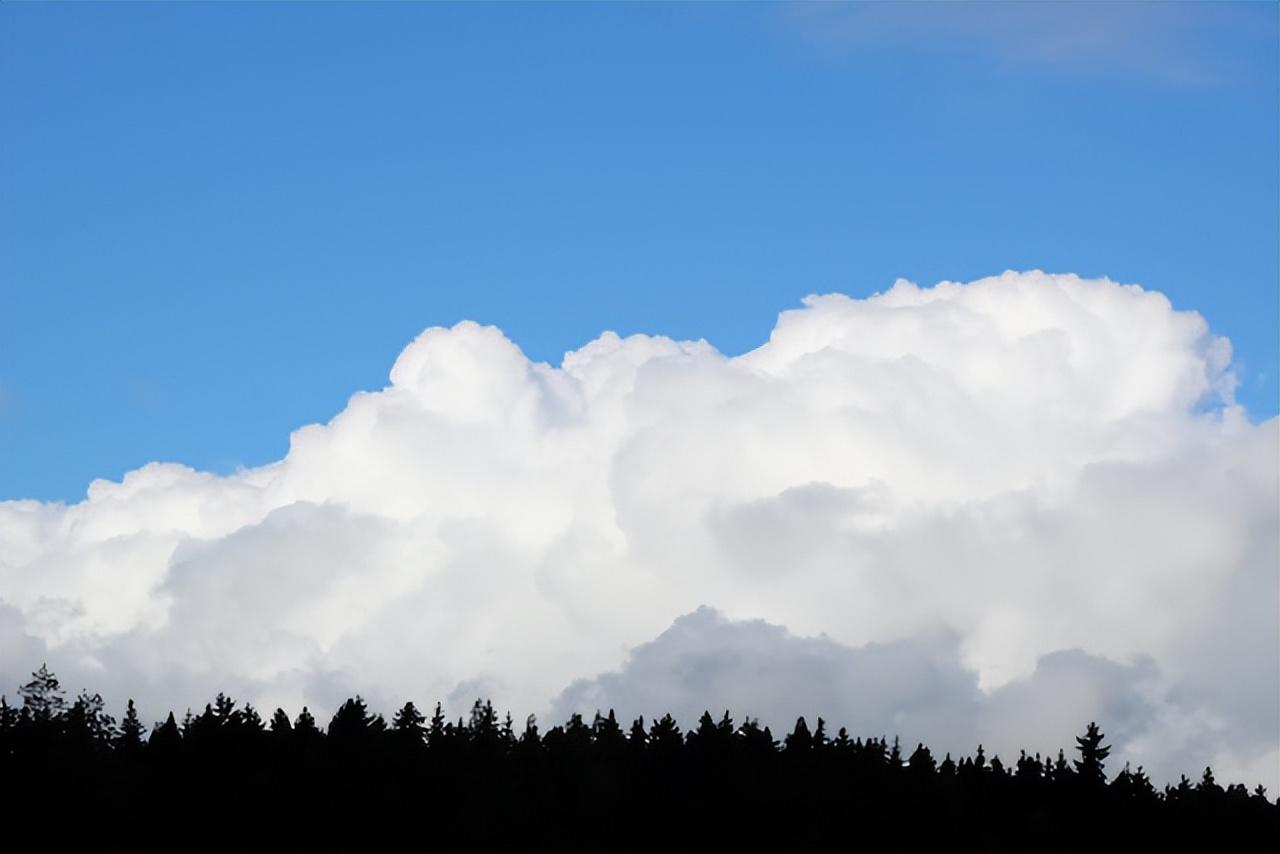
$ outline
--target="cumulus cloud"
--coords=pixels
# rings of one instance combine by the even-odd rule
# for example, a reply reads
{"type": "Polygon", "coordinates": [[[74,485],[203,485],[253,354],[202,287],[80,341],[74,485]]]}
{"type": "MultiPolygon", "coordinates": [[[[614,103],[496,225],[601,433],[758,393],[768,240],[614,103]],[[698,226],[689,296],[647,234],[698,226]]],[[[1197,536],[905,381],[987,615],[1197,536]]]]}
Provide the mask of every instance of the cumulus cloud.
{"type": "MultiPolygon", "coordinates": [[[[282,461],[226,476],[152,463],[115,482],[95,481],[81,503],[0,502],[0,634],[25,654],[43,654],[70,685],[137,697],[154,715],[225,690],[261,705],[328,707],[356,690],[384,708],[407,697],[463,703],[480,691],[519,712],[560,710],[599,699],[648,710],[738,707],[760,716],[794,711],[921,740],[1055,747],[1089,715],[1103,719],[1131,755],[1174,772],[1211,762],[1276,784],[1280,728],[1280,621],[1276,613],[1280,488],[1279,422],[1251,423],[1233,398],[1230,346],[1197,316],[1140,287],[1031,272],[924,288],[903,281],[868,299],[818,295],[780,316],[768,343],[732,358],[701,342],[606,333],[552,366],[529,361],[498,329],[470,323],[426,330],[398,356],[384,390],[356,394],[332,421],[296,430],[282,461]],[[736,684],[753,666],[770,677],[747,691],[736,684]]],[[[0,679],[14,687],[35,664],[5,652],[0,679]]]]}

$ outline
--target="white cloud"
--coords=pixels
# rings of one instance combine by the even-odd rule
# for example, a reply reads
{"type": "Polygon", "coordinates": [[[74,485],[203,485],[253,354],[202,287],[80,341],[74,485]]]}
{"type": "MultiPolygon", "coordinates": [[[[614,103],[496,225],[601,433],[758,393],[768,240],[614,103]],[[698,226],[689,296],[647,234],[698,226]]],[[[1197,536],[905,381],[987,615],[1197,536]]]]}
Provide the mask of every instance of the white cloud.
{"type": "MultiPolygon", "coordinates": [[[[782,314],[768,344],[732,359],[704,343],[606,333],[554,366],[532,363],[495,328],[468,323],[426,330],[396,360],[387,389],[355,395],[333,421],[296,430],[281,462],[223,477],[170,464],[149,464],[114,484],[96,480],[78,505],[0,502],[0,631],[47,657],[72,688],[91,687],[119,703],[130,693],[156,714],[224,690],[262,705],[327,706],[357,690],[384,708],[409,696],[425,702],[482,689],[515,711],[547,711],[566,685],[636,663],[629,654],[705,603],[731,621],[765,619],[788,657],[813,656],[812,672],[863,673],[821,661],[873,660],[872,648],[940,661],[884,683],[870,720],[911,722],[914,739],[1015,731],[1041,751],[1064,740],[1044,710],[1126,709],[1111,726],[1148,765],[1217,761],[1255,775],[1280,745],[1280,625],[1277,614],[1279,422],[1252,424],[1233,400],[1229,344],[1154,291],[1035,272],[922,289],[905,281],[868,300],[827,294],[782,314]],[[924,695],[944,711],[910,717],[924,695]]],[[[5,691],[39,663],[0,655],[5,691]]],[[[815,677],[809,694],[789,682],[797,700],[844,696],[815,677]]],[[[724,707],[713,679],[688,704],[724,707]]],[[[832,722],[858,705],[833,699],[832,722]]]]}

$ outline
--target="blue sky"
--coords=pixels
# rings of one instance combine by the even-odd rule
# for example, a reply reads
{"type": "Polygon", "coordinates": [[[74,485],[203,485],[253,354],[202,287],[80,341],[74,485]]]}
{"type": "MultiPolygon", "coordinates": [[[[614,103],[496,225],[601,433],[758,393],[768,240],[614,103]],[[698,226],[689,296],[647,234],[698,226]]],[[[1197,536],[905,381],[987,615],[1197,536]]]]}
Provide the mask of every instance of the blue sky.
{"type": "Polygon", "coordinates": [[[381,387],[395,355],[421,329],[469,318],[498,325],[532,357],[552,361],[607,329],[701,338],[732,354],[761,344],[778,313],[811,292],[872,293],[903,277],[925,284],[1033,267],[1141,283],[1202,314],[1235,345],[1243,400],[1256,420],[1279,410],[1280,264],[1277,8],[1274,4],[936,8],[626,5],[302,5],[0,4],[0,498],[79,499],[91,478],[112,477],[157,458],[220,471],[279,458],[294,427],[333,416],[353,391],[381,387]]]}

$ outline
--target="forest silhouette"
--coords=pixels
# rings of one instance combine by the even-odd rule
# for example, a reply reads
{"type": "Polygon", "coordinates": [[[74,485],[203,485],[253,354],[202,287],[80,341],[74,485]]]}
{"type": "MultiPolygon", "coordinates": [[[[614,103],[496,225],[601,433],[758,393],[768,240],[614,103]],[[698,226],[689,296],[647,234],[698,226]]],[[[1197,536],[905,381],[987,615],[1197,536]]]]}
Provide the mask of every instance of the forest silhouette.
{"type": "Polygon", "coordinates": [[[265,720],[257,709],[220,694],[200,711],[145,727],[131,699],[119,721],[108,714],[101,696],[82,692],[69,703],[56,677],[43,665],[19,691],[20,707],[0,699],[0,800],[7,816],[4,837],[23,851],[85,844],[99,850],[287,850],[392,846],[409,850],[533,851],[776,850],[942,848],[951,851],[1220,851],[1261,849],[1280,840],[1280,806],[1261,788],[1219,784],[1210,770],[1159,789],[1141,768],[1124,767],[1108,777],[1106,735],[1090,722],[1068,755],[1021,754],[1008,763],[978,746],[972,756],[938,758],[922,743],[910,749],[882,736],[862,738],[801,717],[782,739],[756,721],[706,714],[686,733],[671,716],[622,725],[611,710],[588,721],[579,714],[542,732],[531,715],[520,728],[486,701],[477,700],[467,716],[448,721],[438,703],[429,718],[408,701],[387,721],[358,696],[345,701],[323,728],[305,707],[293,718],[279,708],[265,720]]]}

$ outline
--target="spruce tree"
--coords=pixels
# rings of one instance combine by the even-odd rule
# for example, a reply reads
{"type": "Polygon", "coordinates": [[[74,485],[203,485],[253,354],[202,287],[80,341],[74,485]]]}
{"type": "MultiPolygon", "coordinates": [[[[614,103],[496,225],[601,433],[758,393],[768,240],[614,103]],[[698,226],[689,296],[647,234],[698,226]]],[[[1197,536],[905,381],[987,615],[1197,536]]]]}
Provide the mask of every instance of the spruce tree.
{"type": "Polygon", "coordinates": [[[1076,738],[1077,748],[1081,755],[1080,759],[1073,762],[1078,778],[1087,785],[1098,786],[1105,784],[1104,763],[1112,748],[1102,745],[1104,735],[1095,722],[1090,722],[1084,735],[1076,738]]]}
{"type": "Polygon", "coordinates": [[[420,744],[425,740],[426,732],[424,725],[426,719],[411,701],[405,703],[393,717],[391,727],[402,741],[412,744],[420,744]]]}
{"type": "Polygon", "coordinates": [[[172,712],[170,712],[164,722],[155,726],[150,734],[148,741],[148,749],[151,754],[163,756],[170,756],[175,755],[181,744],[182,735],[172,712]]]}
{"type": "Polygon", "coordinates": [[[431,719],[427,729],[427,742],[430,747],[439,747],[444,745],[446,722],[442,709],[441,703],[437,702],[431,719]]]}
{"type": "Polygon", "coordinates": [[[32,680],[19,689],[19,695],[24,699],[23,713],[36,723],[47,723],[60,717],[65,709],[65,701],[59,682],[43,662],[39,669],[32,673],[32,680]]]}
{"type": "Polygon", "coordinates": [[[129,698],[124,716],[121,721],[117,741],[118,748],[126,752],[132,752],[138,750],[143,745],[144,728],[137,713],[134,700],[129,698]]]}
{"type": "Polygon", "coordinates": [[[810,750],[813,745],[813,738],[804,717],[802,716],[797,719],[793,732],[784,739],[784,747],[788,753],[801,753],[810,750]]]}
{"type": "Polygon", "coordinates": [[[284,737],[292,733],[292,725],[286,712],[281,708],[277,708],[273,714],[269,727],[270,732],[274,735],[284,737]]]}

